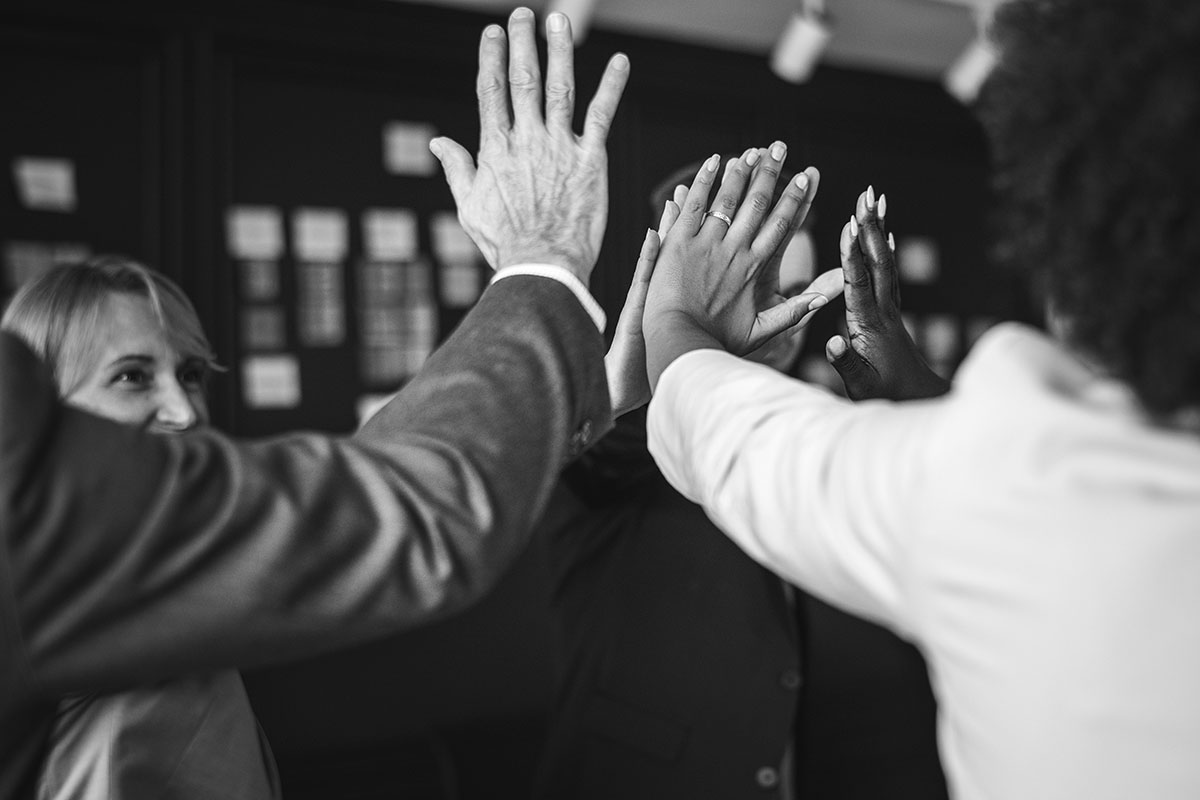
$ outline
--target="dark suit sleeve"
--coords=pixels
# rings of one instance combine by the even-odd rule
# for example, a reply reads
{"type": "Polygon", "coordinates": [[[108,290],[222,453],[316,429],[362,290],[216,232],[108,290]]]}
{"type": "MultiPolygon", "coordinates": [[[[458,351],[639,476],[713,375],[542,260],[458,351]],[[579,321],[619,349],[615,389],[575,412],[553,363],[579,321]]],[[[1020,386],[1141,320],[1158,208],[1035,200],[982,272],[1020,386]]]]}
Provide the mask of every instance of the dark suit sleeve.
{"type": "Polygon", "coordinates": [[[242,445],[210,432],[162,438],[118,426],[56,404],[47,378],[14,339],[0,336],[0,533],[5,548],[0,601],[18,629],[17,658],[38,696],[143,683],[179,672],[252,665],[288,659],[394,632],[461,608],[482,595],[523,548],[561,465],[612,425],[599,332],[567,288],[545,278],[511,277],[494,285],[425,368],[365,429],[349,439],[304,435],[242,445]]]}

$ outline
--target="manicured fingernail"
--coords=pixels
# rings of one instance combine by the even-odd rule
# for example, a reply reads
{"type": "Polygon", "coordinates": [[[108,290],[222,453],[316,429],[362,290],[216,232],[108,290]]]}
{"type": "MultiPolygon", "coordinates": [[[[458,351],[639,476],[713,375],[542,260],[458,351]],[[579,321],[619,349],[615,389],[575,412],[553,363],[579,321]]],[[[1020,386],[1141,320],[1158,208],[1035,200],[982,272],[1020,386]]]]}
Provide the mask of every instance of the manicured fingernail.
{"type": "Polygon", "coordinates": [[[782,161],[786,155],[787,149],[785,143],[778,141],[771,146],[771,154],[772,158],[778,161],[782,161]]]}
{"type": "Polygon", "coordinates": [[[858,237],[858,224],[854,216],[851,216],[849,221],[850,231],[852,237],[858,237]]]}
{"type": "Polygon", "coordinates": [[[875,193],[872,185],[869,185],[866,191],[866,205],[869,210],[873,210],[875,205],[875,193]]]}
{"type": "Polygon", "coordinates": [[[709,172],[715,172],[719,164],[720,160],[719,154],[714,154],[705,162],[705,169],[709,172]]]}
{"type": "Polygon", "coordinates": [[[896,246],[895,240],[893,234],[889,232],[887,241],[890,249],[895,254],[896,246]]]}
{"type": "Polygon", "coordinates": [[[804,172],[798,174],[794,180],[794,184],[801,193],[805,193],[809,186],[809,178],[804,172]]]}
{"type": "Polygon", "coordinates": [[[877,213],[878,217],[882,222],[886,216],[887,204],[886,202],[886,194],[881,194],[878,201],[877,213]]]}
{"type": "Polygon", "coordinates": [[[549,15],[547,22],[548,27],[551,31],[560,32],[566,29],[567,19],[565,15],[559,12],[556,12],[549,15]]]}
{"type": "Polygon", "coordinates": [[[744,158],[748,166],[753,166],[760,160],[760,152],[757,147],[748,149],[744,155],[744,158]]]}
{"type": "Polygon", "coordinates": [[[813,310],[818,309],[824,306],[829,302],[827,297],[823,295],[819,295],[809,302],[808,306],[809,310],[813,310]]]}
{"type": "Polygon", "coordinates": [[[517,7],[512,13],[510,19],[525,19],[533,16],[533,12],[527,7],[517,7]]]}
{"type": "Polygon", "coordinates": [[[488,38],[493,39],[500,37],[502,35],[503,31],[501,27],[493,24],[486,27],[483,34],[488,38]]]}

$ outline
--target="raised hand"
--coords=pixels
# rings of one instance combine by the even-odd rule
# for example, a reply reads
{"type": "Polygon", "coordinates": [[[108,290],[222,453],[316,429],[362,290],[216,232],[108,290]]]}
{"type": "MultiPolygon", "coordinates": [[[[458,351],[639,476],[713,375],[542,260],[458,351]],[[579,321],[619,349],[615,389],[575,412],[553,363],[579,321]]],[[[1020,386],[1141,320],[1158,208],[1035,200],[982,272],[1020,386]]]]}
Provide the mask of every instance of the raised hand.
{"type": "Polygon", "coordinates": [[[599,254],[607,217],[608,199],[606,139],[629,74],[629,61],[622,53],[611,57],[587,113],[582,137],[571,129],[575,96],[572,35],[568,18],[559,12],[548,16],[546,26],[548,55],[544,99],[532,11],[518,7],[508,19],[508,39],[500,25],[487,26],[481,37],[477,83],[481,131],[478,165],[461,145],[445,137],[435,138],[429,146],[442,165],[463,226],[494,269],[530,261],[565,266],[586,284],[599,254]]]}
{"type": "Polygon", "coordinates": [[[900,400],[939,396],[949,391],[949,383],[931,370],[922,357],[903,324],[900,312],[900,296],[893,237],[885,232],[886,198],[880,195],[877,204],[873,189],[869,188],[859,198],[853,215],[841,231],[840,249],[845,281],[846,320],[849,342],[843,336],[834,336],[826,343],[826,357],[842,377],[848,396],[854,399],[882,398],[900,400]]]}
{"type": "Polygon", "coordinates": [[[787,149],[780,141],[764,152],[753,147],[729,167],[710,210],[709,199],[720,158],[714,155],[703,164],[685,199],[679,217],[663,242],[647,295],[644,325],[652,380],[676,356],[707,341],[738,355],[749,353],[777,334],[798,323],[811,310],[824,305],[828,298],[812,293],[779,301],[759,309],[760,275],[786,237],[804,220],[820,177],[811,167],[786,186],[777,204],[772,208],[773,192],[787,149]]]}
{"type": "Polygon", "coordinates": [[[648,229],[635,269],[626,299],[614,331],[613,341],[605,358],[605,363],[614,418],[649,403],[650,389],[647,373],[645,344],[643,336],[643,317],[646,297],[661,241],[680,214],[680,205],[686,197],[687,187],[681,186],[676,188],[673,200],[667,200],[657,231],[648,229]]]}

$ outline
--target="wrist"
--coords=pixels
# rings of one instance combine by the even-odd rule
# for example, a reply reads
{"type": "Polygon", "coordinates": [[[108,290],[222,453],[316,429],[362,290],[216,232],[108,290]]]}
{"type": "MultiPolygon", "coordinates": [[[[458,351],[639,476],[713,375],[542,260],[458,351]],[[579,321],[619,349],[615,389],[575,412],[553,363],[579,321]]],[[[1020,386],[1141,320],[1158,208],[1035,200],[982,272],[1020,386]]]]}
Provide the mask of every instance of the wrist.
{"type": "Polygon", "coordinates": [[[652,394],[656,390],[659,378],[664,370],[680,356],[697,349],[724,349],[718,340],[710,334],[693,318],[683,310],[671,309],[657,312],[652,317],[648,316],[643,324],[647,351],[647,370],[652,394]]]}
{"type": "Polygon", "coordinates": [[[547,264],[562,267],[581,281],[586,287],[589,283],[591,274],[595,264],[595,259],[588,258],[578,251],[544,247],[515,248],[499,255],[497,262],[497,271],[510,267],[531,264],[547,264]]]}

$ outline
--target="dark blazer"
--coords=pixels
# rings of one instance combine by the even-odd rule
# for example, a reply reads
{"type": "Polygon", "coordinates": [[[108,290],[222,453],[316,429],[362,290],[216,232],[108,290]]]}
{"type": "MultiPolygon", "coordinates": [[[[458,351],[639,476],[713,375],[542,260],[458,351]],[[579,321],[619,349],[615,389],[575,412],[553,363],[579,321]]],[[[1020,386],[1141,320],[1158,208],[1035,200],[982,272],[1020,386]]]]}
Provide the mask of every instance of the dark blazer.
{"type": "Polygon", "coordinates": [[[547,278],[511,277],[491,287],[457,330],[391,404],[351,439],[302,434],[259,443],[235,443],[213,431],[160,438],[61,406],[45,369],[12,337],[0,334],[0,798],[27,796],[54,701],[66,693],[120,689],[178,675],[287,660],[393,633],[461,609],[481,596],[520,552],[564,462],[612,425],[600,334],[569,289],[547,278]]]}
{"type": "Polygon", "coordinates": [[[794,784],[799,798],[908,798],[930,800],[948,796],[935,744],[935,705],[919,652],[885,630],[842,613],[797,591],[790,606],[782,581],[746,556],[706,518],[702,510],[674,491],[659,474],[645,449],[644,416],[631,415],[568,470],[549,507],[537,540],[547,548],[553,577],[559,681],[536,796],[545,800],[579,798],[778,798],[783,755],[790,740],[796,741],[794,784]]]}

